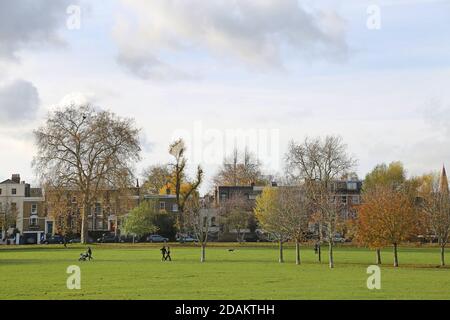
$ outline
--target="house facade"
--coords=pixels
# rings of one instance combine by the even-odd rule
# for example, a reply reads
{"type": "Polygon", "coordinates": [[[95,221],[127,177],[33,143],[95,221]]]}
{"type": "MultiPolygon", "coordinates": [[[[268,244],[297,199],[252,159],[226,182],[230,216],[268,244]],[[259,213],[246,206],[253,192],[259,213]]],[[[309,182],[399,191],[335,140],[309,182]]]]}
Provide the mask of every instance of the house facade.
{"type": "MultiPolygon", "coordinates": [[[[361,204],[362,182],[361,180],[337,180],[332,182],[331,187],[332,191],[335,193],[335,197],[343,204],[341,213],[344,220],[351,219],[356,217],[356,209],[361,204]]],[[[254,208],[256,198],[262,193],[264,186],[220,186],[215,189],[215,205],[220,207],[223,202],[237,195],[244,196],[251,204],[254,208]]],[[[272,187],[274,187],[282,189],[282,186],[278,187],[276,183],[272,183],[272,187]]]]}
{"type": "MultiPolygon", "coordinates": [[[[335,196],[336,200],[342,204],[341,209],[340,216],[343,221],[356,218],[357,210],[358,206],[361,204],[362,182],[361,180],[336,180],[331,183],[330,187],[335,196]]],[[[220,208],[226,201],[234,196],[242,196],[249,201],[249,208],[254,208],[256,199],[262,192],[265,186],[258,186],[253,185],[249,186],[220,186],[216,187],[214,195],[215,207],[220,208]]],[[[284,187],[272,182],[272,187],[277,188],[282,192],[284,187]]],[[[263,233],[263,230],[256,228],[254,233],[259,234],[263,233]]],[[[240,230],[250,235],[251,231],[250,229],[240,230]]],[[[312,233],[317,227],[313,224],[311,226],[312,233]]],[[[230,232],[235,233],[236,231],[231,230],[230,232]]]]}
{"type": "Polygon", "coordinates": [[[24,243],[39,243],[43,236],[48,230],[43,192],[41,188],[33,188],[28,184],[22,181],[19,174],[13,174],[11,178],[0,183],[0,218],[2,222],[2,235],[1,239],[4,240],[11,237],[14,230],[18,231],[24,243]]]}
{"type": "MultiPolygon", "coordinates": [[[[106,190],[100,190],[91,207],[88,213],[87,222],[89,232],[95,237],[102,235],[104,233],[117,233],[120,228],[121,217],[127,214],[130,210],[139,205],[140,202],[139,187],[123,191],[114,189],[106,190]]],[[[54,226],[51,234],[81,234],[81,216],[83,208],[83,198],[81,193],[76,190],[56,190],[48,189],[46,195],[47,219],[53,222],[54,226]]]]}

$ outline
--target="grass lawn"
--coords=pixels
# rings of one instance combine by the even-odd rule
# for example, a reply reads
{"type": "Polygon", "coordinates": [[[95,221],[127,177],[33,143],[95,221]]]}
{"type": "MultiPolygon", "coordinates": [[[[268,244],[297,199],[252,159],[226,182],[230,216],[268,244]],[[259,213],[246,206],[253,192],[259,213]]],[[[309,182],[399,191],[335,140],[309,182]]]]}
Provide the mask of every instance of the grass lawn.
{"type": "Polygon", "coordinates": [[[60,246],[9,246],[0,248],[0,299],[191,299],[450,299],[450,268],[439,268],[439,250],[435,248],[399,248],[400,268],[391,268],[392,256],[389,248],[382,253],[383,263],[381,280],[382,290],[368,290],[366,286],[366,269],[375,259],[374,252],[364,249],[345,247],[335,249],[335,269],[329,270],[325,250],[322,264],[317,263],[312,247],[303,248],[302,256],[303,264],[297,267],[294,262],[294,247],[288,246],[285,251],[285,264],[277,263],[277,246],[272,244],[257,245],[217,244],[207,249],[207,263],[199,263],[200,248],[193,246],[171,246],[173,262],[160,262],[160,245],[111,245],[92,245],[95,260],[90,262],[77,262],[79,255],[85,248],[79,245],[65,249],[60,246]],[[81,266],[81,290],[68,290],[66,286],[66,270],[69,265],[81,266]],[[231,247],[236,248],[234,252],[227,251],[231,247]]]}

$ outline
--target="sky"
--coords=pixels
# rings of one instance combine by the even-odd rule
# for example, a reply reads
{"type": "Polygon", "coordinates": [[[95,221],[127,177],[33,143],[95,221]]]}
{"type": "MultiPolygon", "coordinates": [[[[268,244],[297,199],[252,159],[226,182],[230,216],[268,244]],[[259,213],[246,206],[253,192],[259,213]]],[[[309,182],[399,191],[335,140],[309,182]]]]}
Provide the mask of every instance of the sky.
{"type": "Polygon", "coordinates": [[[252,151],[261,160],[265,173],[282,173],[284,155],[290,141],[301,141],[308,136],[340,135],[348,147],[348,152],[359,161],[355,171],[362,177],[378,163],[401,160],[410,176],[438,170],[444,164],[450,165],[450,0],[208,0],[112,0],[108,1],[68,0],[0,0],[0,176],[6,179],[13,173],[20,173],[24,180],[37,183],[31,164],[35,152],[33,130],[44,124],[49,112],[69,104],[89,104],[135,120],[136,126],[141,129],[142,161],[135,166],[138,177],[146,166],[169,161],[168,146],[175,138],[184,137],[188,146],[189,169],[192,173],[200,163],[207,175],[201,191],[206,192],[212,187],[211,179],[226,154],[230,154],[234,146],[252,151]]]}

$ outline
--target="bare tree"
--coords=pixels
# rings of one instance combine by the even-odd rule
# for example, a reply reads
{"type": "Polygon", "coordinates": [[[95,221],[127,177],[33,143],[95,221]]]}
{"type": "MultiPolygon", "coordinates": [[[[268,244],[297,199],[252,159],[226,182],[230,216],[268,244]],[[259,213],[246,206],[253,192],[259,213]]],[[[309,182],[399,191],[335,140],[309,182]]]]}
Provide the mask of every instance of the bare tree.
{"type": "Polygon", "coordinates": [[[216,186],[232,186],[256,184],[264,183],[261,171],[261,162],[246,148],[241,154],[236,147],[231,157],[225,157],[222,166],[214,178],[213,179],[216,186]]]}
{"type": "MultiPolygon", "coordinates": [[[[421,205],[423,212],[428,223],[429,228],[437,238],[440,248],[440,259],[441,266],[445,266],[445,248],[448,242],[450,234],[450,196],[448,192],[448,188],[440,188],[437,179],[435,179],[427,192],[423,192],[421,196],[422,200],[421,205]]],[[[446,176],[443,183],[447,184],[446,176]]]]}
{"type": "Polygon", "coordinates": [[[196,178],[193,182],[189,182],[186,176],[186,172],[187,159],[185,155],[186,149],[185,143],[181,138],[172,143],[169,148],[169,153],[173,156],[175,161],[169,165],[172,167],[172,175],[174,182],[176,199],[179,211],[182,215],[184,212],[185,206],[190,196],[197,192],[198,189],[203,180],[203,172],[202,168],[198,165],[197,171],[196,178]],[[186,185],[185,190],[181,190],[183,185],[186,185]]]}
{"type": "Polygon", "coordinates": [[[247,197],[239,193],[236,193],[231,195],[229,199],[222,201],[219,210],[220,218],[221,222],[225,225],[229,232],[233,231],[236,232],[237,241],[240,243],[244,242],[245,239],[246,231],[249,227],[249,223],[253,214],[252,210],[251,205],[247,197]]]}
{"type": "Polygon", "coordinates": [[[325,236],[327,242],[329,247],[329,267],[334,269],[334,257],[333,253],[334,241],[334,237],[338,229],[341,218],[341,213],[343,209],[343,205],[338,197],[332,192],[321,191],[319,195],[315,197],[317,211],[316,215],[317,221],[320,224],[325,228],[324,233],[320,235],[321,237],[325,236]]]}
{"type": "Polygon", "coordinates": [[[304,186],[293,186],[291,187],[282,187],[278,189],[277,196],[278,207],[277,208],[278,224],[282,224],[288,235],[295,241],[296,247],[296,264],[301,264],[300,251],[300,243],[305,241],[308,232],[311,219],[312,208],[304,186]]]}
{"type": "Polygon", "coordinates": [[[168,164],[158,164],[157,165],[153,165],[144,170],[143,175],[145,179],[143,186],[143,189],[153,194],[157,194],[170,182],[171,178],[171,174],[168,164]]]}
{"type": "Polygon", "coordinates": [[[289,176],[295,180],[300,181],[319,181],[327,186],[333,180],[348,173],[356,164],[356,160],[349,156],[346,151],[347,147],[343,142],[341,137],[335,136],[327,136],[324,138],[306,138],[302,143],[298,143],[291,141],[286,157],[286,170],[289,176]]]}
{"type": "Polygon", "coordinates": [[[16,207],[10,200],[7,196],[5,202],[1,203],[0,210],[0,224],[2,232],[3,239],[0,239],[4,241],[8,238],[8,232],[9,228],[16,228],[17,218],[18,213],[16,207]]]}
{"type": "MultiPolygon", "coordinates": [[[[301,183],[305,183],[308,189],[308,195],[311,201],[316,207],[317,211],[315,216],[318,226],[319,248],[319,252],[322,239],[322,235],[323,227],[327,231],[335,232],[338,215],[338,203],[334,201],[335,193],[333,181],[349,172],[356,164],[356,160],[349,156],[346,151],[347,147],[343,142],[341,137],[335,136],[327,136],[324,138],[307,138],[301,143],[291,142],[286,157],[286,173],[292,180],[301,183]]],[[[329,244],[330,258],[333,259],[332,244],[332,240],[329,244]]],[[[334,262],[330,260],[330,267],[334,267],[334,262]]],[[[332,238],[335,234],[327,234],[332,238]]],[[[319,262],[321,258],[319,254],[319,262]]]]}
{"type": "Polygon", "coordinates": [[[211,223],[211,219],[213,215],[213,210],[211,203],[208,198],[200,199],[197,197],[192,197],[188,202],[186,206],[185,214],[185,218],[186,226],[192,230],[200,243],[201,247],[201,256],[200,261],[205,263],[206,259],[206,248],[208,240],[209,230],[211,223]]]}
{"type": "Polygon", "coordinates": [[[82,196],[81,225],[81,242],[86,244],[88,235],[88,226],[87,219],[99,191],[126,184],[131,185],[132,167],[136,161],[140,160],[139,130],[135,128],[132,119],[123,119],[108,111],[97,111],[89,106],[75,107],[71,106],[64,109],[59,109],[49,115],[45,125],[34,132],[38,151],[33,163],[34,169],[44,182],[49,179],[61,186],[79,191],[82,196]]]}

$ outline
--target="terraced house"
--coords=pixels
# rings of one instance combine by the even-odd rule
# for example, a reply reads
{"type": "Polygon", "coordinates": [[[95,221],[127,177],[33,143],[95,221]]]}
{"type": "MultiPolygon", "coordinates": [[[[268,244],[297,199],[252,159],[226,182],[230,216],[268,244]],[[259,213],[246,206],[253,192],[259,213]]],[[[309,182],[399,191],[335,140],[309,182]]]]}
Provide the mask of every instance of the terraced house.
{"type": "MultiPolygon", "coordinates": [[[[100,236],[104,233],[116,233],[120,226],[120,218],[125,215],[140,202],[139,187],[123,190],[118,190],[114,189],[106,190],[101,190],[98,194],[87,217],[88,227],[91,236],[96,237],[100,236]]],[[[82,194],[76,190],[65,189],[59,190],[49,188],[46,192],[47,217],[54,222],[54,229],[53,233],[65,235],[79,234],[81,231],[81,217],[83,205],[82,194]]]]}
{"type": "Polygon", "coordinates": [[[32,188],[29,184],[22,181],[19,174],[13,174],[11,178],[0,183],[0,218],[2,225],[2,241],[4,242],[8,239],[17,243],[39,243],[45,233],[52,233],[52,223],[46,219],[45,205],[42,188],[32,188]]]}

